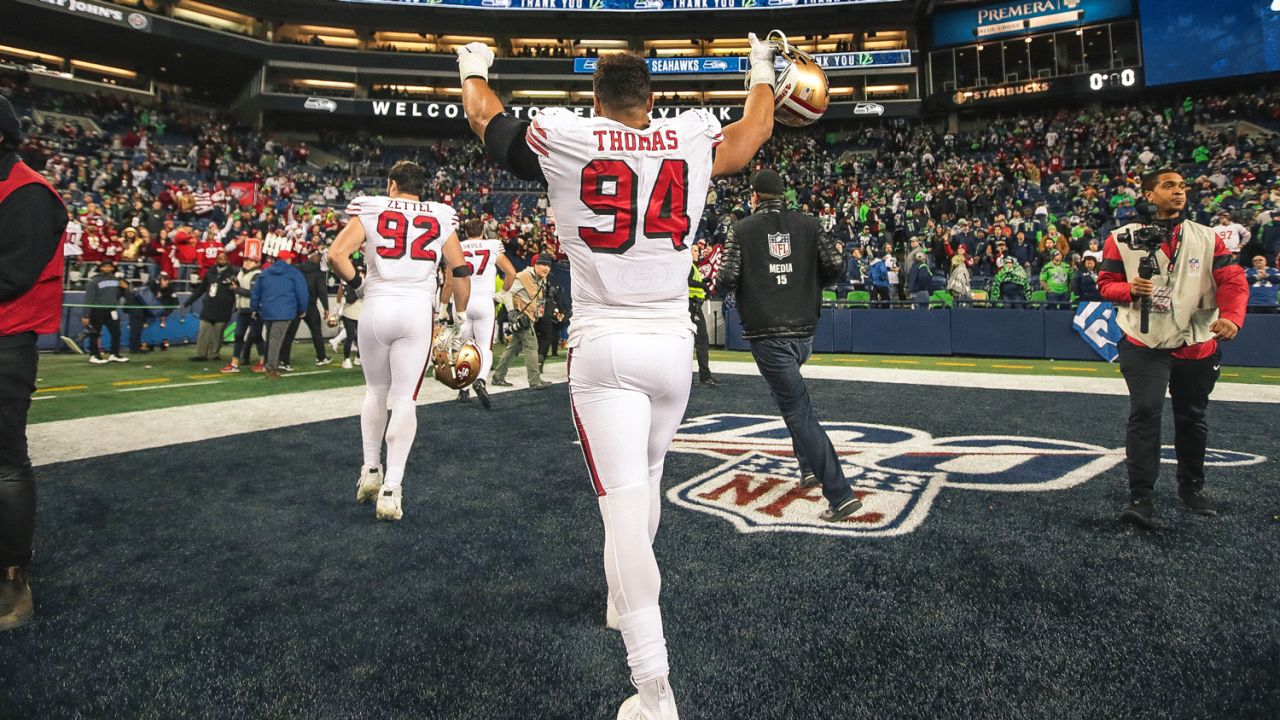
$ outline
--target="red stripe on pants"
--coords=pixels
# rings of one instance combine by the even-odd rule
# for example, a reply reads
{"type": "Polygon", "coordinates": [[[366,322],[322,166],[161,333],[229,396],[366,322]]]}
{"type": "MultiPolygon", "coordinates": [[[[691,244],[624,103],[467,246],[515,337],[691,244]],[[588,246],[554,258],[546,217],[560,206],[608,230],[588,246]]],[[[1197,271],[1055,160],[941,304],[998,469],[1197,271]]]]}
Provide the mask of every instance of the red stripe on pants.
{"type": "Polygon", "coordinates": [[[572,382],[572,366],[573,348],[568,352],[567,365],[570,387],[570,404],[575,426],[582,448],[584,459],[597,495],[603,497],[606,493],[599,479],[598,474],[592,455],[588,438],[573,401],[572,382]]]}

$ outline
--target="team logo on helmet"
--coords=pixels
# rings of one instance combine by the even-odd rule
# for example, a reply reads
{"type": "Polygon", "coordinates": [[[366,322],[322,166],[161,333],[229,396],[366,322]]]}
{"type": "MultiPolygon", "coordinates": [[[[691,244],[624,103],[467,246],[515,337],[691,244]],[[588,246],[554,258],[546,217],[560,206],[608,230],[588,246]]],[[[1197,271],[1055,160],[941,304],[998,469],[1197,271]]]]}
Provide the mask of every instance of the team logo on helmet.
{"type": "MultiPolygon", "coordinates": [[[[864,507],[845,522],[833,525],[817,519],[826,502],[819,487],[801,489],[789,433],[780,417],[757,415],[717,414],[686,420],[671,445],[672,451],[699,454],[722,461],[716,467],[668,490],[667,497],[676,505],[726,519],[741,532],[791,532],[862,537],[887,537],[908,534],[924,523],[938,495],[944,492],[1041,492],[1066,490],[1094,478],[1124,462],[1124,450],[1071,441],[1031,437],[983,435],[936,438],[923,430],[855,422],[823,422],[841,461],[843,470],[864,507]]],[[[1265,456],[1225,450],[1208,450],[1205,463],[1221,467],[1264,463],[1265,456]]],[[[1172,447],[1164,448],[1164,463],[1176,463],[1172,447]]]]}

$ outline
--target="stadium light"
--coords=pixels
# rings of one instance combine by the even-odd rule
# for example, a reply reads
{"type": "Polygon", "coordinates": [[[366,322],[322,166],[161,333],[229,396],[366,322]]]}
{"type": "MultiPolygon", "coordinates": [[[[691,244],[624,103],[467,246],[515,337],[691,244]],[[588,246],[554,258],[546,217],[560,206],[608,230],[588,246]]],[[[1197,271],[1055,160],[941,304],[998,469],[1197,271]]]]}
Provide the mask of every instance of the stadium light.
{"type": "Polygon", "coordinates": [[[73,67],[132,79],[137,77],[137,73],[133,71],[108,65],[104,65],[87,61],[72,59],[71,64],[73,67]]]}

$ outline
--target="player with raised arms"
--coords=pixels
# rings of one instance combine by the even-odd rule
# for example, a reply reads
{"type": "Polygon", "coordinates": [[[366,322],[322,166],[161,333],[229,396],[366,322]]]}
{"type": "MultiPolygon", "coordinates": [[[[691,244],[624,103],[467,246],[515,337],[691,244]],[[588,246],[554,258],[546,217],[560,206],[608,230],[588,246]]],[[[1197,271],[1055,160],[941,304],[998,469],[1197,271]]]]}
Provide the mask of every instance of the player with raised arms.
{"type": "MultiPolygon", "coordinates": [[[[436,269],[441,260],[451,269],[455,306],[464,318],[470,294],[469,270],[456,234],[456,213],[446,204],[419,200],[427,181],[422,166],[403,160],[390,169],[385,196],[361,196],[351,201],[346,212],[354,221],[348,222],[327,251],[331,269],[351,288],[364,295],[358,334],[367,389],[361,413],[363,463],[357,486],[357,503],[376,499],[376,517],[381,520],[402,519],[402,484],[407,458],[417,432],[416,400],[431,348],[434,323],[432,305],[437,290],[436,269]],[[362,279],[356,272],[350,255],[361,247],[367,263],[367,273],[362,279]],[[384,433],[387,448],[385,478],[381,458],[384,433]],[[388,399],[392,413],[388,422],[388,399]]],[[[464,322],[461,327],[449,329],[463,339],[470,339],[470,327],[464,322]]]]}
{"type": "Polygon", "coordinates": [[[712,177],[741,171],[772,133],[774,118],[774,46],[751,35],[749,88],[742,119],[723,128],[711,112],[697,108],[668,119],[650,119],[653,102],[647,63],[634,53],[600,57],[593,79],[595,117],[583,117],[566,108],[549,108],[527,123],[511,118],[486,80],[494,53],[481,42],[458,48],[464,109],[472,129],[483,141],[491,158],[519,178],[546,185],[561,245],[570,260],[573,315],[569,337],[569,381],[572,413],[605,526],[604,558],[610,609],[625,643],[632,681],[639,692],[621,705],[619,720],[674,720],[678,716],[669,678],[668,656],[659,606],[660,576],[652,545],[658,526],[664,458],[685,411],[692,380],[693,326],[688,310],[687,279],[693,241],[712,177]]]}

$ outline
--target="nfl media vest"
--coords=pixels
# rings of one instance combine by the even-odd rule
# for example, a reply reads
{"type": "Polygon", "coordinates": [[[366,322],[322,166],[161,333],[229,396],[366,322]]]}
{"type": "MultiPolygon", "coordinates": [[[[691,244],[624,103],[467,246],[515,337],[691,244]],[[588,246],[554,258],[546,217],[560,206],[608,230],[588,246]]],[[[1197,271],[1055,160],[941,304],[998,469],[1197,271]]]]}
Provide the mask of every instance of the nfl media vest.
{"type": "MultiPolygon", "coordinates": [[[[49,334],[58,332],[61,324],[63,256],[63,244],[61,239],[52,258],[42,271],[35,284],[24,294],[6,302],[0,302],[0,336],[9,336],[33,331],[39,334],[49,334]]],[[[61,198],[48,182],[24,163],[20,161],[15,163],[7,179],[0,181],[0,204],[16,190],[30,184],[41,184],[62,204],[61,198]]]]}
{"type": "MultiPolygon", "coordinates": [[[[1212,339],[1211,324],[1220,317],[1216,299],[1216,285],[1213,279],[1215,236],[1207,226],[1185,220],[1180,227],[1180,238],[1175,252],[1176,263],[1169,273],[1169,265],[1172,260],[1163,250],[1156,252],[1160,262],[1160,274],[1151,278],[1157,289],[1171,287],[1171,311],[1162,313],[1151,311],[1149,319],[1149,333],[1141,333],[1141,304],[1136,299],[1127,306],[1118,306],[1118,324],[1125,333],[1149,348],[1172,349],[1201,343],[1212,339]]],[[[1118,240],[1116,245],[1122,257],[1126,276],[1131,280],[1139,277],[1139,264],[1146,252],[1133,249],[1118,240]]],[[[1117,237],[1142,226],[1132,222],[1114,232],[1117,237]]]]}

